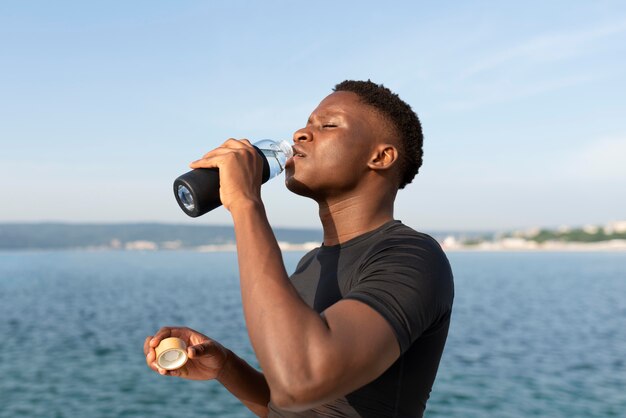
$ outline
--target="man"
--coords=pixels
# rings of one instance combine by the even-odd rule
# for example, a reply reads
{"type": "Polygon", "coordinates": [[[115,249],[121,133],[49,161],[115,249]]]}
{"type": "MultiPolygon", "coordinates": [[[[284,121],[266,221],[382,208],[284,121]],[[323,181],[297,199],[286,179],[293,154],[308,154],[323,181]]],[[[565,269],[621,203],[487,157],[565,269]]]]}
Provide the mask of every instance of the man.
{"type": "Polygon", "coordinates": [[[434,380],[447,335],[453,299],[453,282],[449,264],[439,245],[430,237],[413,230],[392,219],[396,193],[413,179],[422,162],[422,137],[420,121],[410,107],[382,85],[360,81],[344,81],[313,111],[305,127],[294,133],[294,157],[286,163],[286,186],[295,193],[317,201],[324,234],[322,246],[305,255],[290,279],[284,268],[279,247],[268,222],[260,196],[261,160],[248,141],[231,139],[190,166],[220,168],[220,198],[233,217],[237,246],[243,308],[249,335],[263,374],[215,341],[189,328],[163,328],[153,337],[146,338],[144,349],[148,365],[159,373],[191,379],[216,379],[257,415],[275,417],[421,417],[434,380]],[[187,341],[189,360],[182,369],[169,372],[156,367],[154,347],[171,335],[187,341]]]}

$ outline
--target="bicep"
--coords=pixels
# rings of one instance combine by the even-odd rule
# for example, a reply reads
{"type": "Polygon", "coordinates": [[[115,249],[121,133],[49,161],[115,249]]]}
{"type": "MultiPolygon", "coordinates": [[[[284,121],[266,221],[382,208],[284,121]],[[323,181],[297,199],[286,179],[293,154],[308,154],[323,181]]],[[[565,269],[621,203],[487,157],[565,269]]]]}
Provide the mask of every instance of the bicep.
{"type": "Polygon", "coordinates": [[[400,354],[400,349],[397,338],[389,322],[379,313],[371,307],[361,301],[349,299],[343,299],[325,310],[322,314],[329,329],[330,341],[327,369],[332,378],[328,380],[329,389],[335,396],[342,396],[353,391],[374,380],[390,367],[398,358],[400,354]]]}

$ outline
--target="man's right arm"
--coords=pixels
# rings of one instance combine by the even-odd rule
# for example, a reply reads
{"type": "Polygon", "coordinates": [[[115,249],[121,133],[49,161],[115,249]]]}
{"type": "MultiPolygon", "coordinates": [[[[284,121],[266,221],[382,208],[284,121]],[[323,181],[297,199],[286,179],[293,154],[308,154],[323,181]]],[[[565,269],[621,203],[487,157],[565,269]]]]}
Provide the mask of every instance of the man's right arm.
{"type": "Polygon", "coordinates": [[[235,354],[224,347],[219,343],[196,331],[185,327],[163,327],[153,336],[147,337],[144,344],[144,352],[146,356],[146,361],[149,367],[160,374],[194,380],[217,380],[247,407],[258,416],[265,417],[268,413],[268,404],[270,400],[270,391],[264,375],[235,354]],[[188,362],[179,369],[168,371],[157,366],[155,349],[164,338],[175,337],[182,339],[187,345],[188,362]]]}
{"type": "Polygon", "coordinates": [[[268,414],[268,404],[270,400],[270,390],[264,375],[228,349],[227,358],[223,368],[217,378],[217,380],[249,409],[260,417],[266,417],[268,414]]]}

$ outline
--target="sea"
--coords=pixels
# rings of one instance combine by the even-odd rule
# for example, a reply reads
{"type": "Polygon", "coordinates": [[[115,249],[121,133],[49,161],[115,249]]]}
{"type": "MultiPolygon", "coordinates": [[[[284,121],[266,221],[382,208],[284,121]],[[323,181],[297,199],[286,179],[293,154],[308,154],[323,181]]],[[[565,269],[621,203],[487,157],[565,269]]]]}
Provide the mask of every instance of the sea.
{"type": "MultiPolygon", "coordinates": [[[[240,299],[236,255],[232,252],[203,253],[188,251],[71,251],[22,251],[0,252],[0,417],[248,417],[253,415],[215,381],[190,381],[158,375],[146,366],[142,348],[144,339],[163,326],[189,326],[217,340],[257,366],[247,335],[240,299]]],[[[425,417],[626,417],[626,252],[450,252],[449,257],[455,277],[455,300],[450,332],[425,417]]],[[[288,271],[293,271],[302,253],[286,251],[283,256],[288,271]]]]}

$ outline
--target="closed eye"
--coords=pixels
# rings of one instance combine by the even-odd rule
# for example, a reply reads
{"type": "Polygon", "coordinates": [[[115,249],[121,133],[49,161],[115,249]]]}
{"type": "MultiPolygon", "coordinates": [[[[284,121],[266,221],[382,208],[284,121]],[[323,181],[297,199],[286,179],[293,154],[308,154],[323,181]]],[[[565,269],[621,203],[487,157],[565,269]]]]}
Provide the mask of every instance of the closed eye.
{"type": "Polygon", "coordinates": [[[333,124],[323,124],[322,127],[325,128],[333,128],[338,126],[334,124],[333,124]]]}

